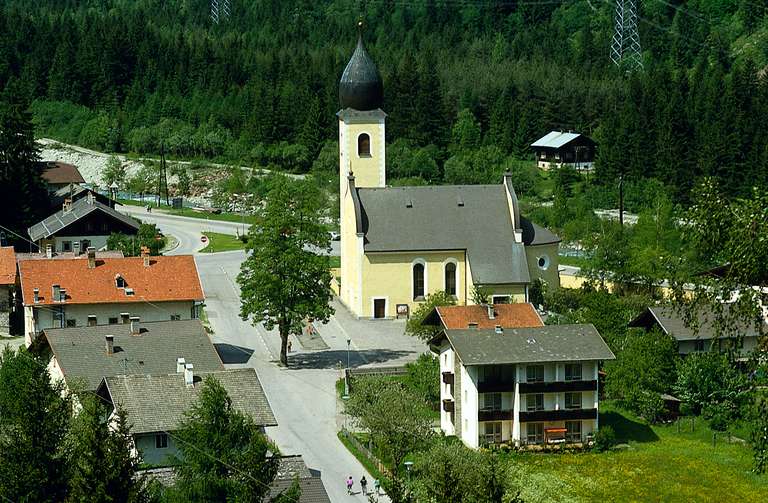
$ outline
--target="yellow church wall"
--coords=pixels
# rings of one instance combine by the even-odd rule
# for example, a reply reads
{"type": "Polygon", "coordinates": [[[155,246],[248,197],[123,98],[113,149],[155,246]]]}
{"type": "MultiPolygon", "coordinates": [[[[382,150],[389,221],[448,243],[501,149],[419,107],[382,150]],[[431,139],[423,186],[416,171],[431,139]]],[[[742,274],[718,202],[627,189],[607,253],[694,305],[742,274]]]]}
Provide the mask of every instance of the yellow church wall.
{"type": "Polygon", "coordinates": [[[559,247],[558,243],[533,246],[526,246],[526,253],[529,271],[532,281],[536,279],[542,279],[550,290],[558,288],[561,283],[561,278],[559,274],[559,257],[558,253],[559,247]],[[540,268],[538,263],[539,257],[546,257],[550,263],[545,270],[540,268]]]}
{"type": "Polygon", "coordinates": [[[425,263],[425,294],[431,294],[445,289],[444,268],[449,261],[455,261],[457,268],[457,304],[465,304],[469,294],[465,263],[465,253],[461,250],[450,252],[390,253],[367,253],[363,260],[363,273],[362,277],[363,293],[362,309],[360,313],[361,317],[373,317],[373,298],[382,298],[386,300],[386,317],[396,317],[396,305],[407,304],[411,313],[422,303],[412,299],[412,266],[418,259],[425,263]]]}
{"type": "Polygon", "coordinates": [[[360,270],[360,259],[358,251],[359,241],[356,230],[354,204],[346,177],[343,178],[346,184],[342,185],[342,191],[340,195],[340,232],[341,236],[340,247],[340,271],[341,281],[339,298],[353,312],[357,311],[360,298],[359,286],[360,270]]]}

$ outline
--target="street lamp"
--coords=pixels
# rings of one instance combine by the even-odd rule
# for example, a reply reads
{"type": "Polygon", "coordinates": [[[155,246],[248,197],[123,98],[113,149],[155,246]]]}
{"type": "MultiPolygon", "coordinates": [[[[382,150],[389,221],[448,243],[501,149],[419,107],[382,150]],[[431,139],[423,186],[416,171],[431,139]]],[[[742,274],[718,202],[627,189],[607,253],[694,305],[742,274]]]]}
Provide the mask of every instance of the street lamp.
{"type": "Polygon", "coordinates": [[[113,181],[109,188],[110,188],[110,193],[112,197],[113,203],[115,202],[117,198],[118,186],[116,182],[117,181],[113,181]]]}
{"type": "Polygon", "coordinates": [[[345,389],[345,395],[349,397],[349,379],[350,357],[350,350],[351,340],[348,336],[346,340],[347,344],[347,365],[345,371],[344,379],[345,389]]]}

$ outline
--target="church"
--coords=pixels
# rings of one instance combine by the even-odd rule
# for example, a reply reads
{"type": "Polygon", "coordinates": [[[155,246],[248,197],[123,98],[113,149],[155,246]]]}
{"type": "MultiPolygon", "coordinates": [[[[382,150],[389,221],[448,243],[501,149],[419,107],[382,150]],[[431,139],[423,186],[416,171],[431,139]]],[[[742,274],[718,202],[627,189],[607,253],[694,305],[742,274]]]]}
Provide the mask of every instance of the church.
{"type": "Polygon", "coordinates": [[[383,101],[383,84],[378,70],[359,37],[356,48],[341,77],[339,91],[341,110],[337,113],[339,126],[341,268],[340,300],[358,318],[384,318],[407,317],[432,293],[445,290],[460,305],[472,304],[474,290],[481,289],[492,303],[527,302],[530,283],[541,278],[550,289],[559,287],[558,262],[559,237],[521,216],[511,175],[506,175],[495,185],[459,185],[388,187],[386,181],[385,113],[381,108],[383,101]]]}

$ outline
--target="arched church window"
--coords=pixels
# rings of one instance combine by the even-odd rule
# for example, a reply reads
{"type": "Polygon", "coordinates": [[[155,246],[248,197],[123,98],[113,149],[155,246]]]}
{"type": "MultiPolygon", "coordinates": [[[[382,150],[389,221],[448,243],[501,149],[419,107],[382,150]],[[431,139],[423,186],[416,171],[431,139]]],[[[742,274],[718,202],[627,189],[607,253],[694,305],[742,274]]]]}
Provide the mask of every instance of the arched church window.
{"type": "Polygon", "coordinates": [[[450,262],[445,265],[445,292],[449,295],[456,296],[456,263],[450,262]]]}
{"type": "Polygon", "coordinates": [[[413,264],[413,296],[414,300],[420,300],[424,298],[425,283],[424,276],[424,264],[420,263],[413,264]]]}
{"type": "Polygon", "coordinates": [[[358,136],[358,157],[371,157],[371,142],[370,137],[367,133],[363,133],[358,136]]]}

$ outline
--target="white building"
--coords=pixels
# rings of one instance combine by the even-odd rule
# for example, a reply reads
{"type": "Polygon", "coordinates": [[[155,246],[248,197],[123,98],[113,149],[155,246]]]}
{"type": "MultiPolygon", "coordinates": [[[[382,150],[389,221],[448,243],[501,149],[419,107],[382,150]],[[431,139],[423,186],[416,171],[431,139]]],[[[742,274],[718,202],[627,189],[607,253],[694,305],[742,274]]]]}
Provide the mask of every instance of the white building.
{"type": "Polygon", "coordinates": [[[95,251],[90,248],[86,255],[69,259],[56,258],[19,261],[19,271],[23,302],[25,335],[28,346],[43,329],[128,323],[136,316],[143,322],[197,319],[204,296],[193,256],[172,256],[113,258],[97,258],[95,251]]]}
{"type": "Polygon", "coordinates": [[[598,366],[600,361],[615,359],[614,355],[592,325],[555,325],[539,327],[510,329],[476,329],[445,330],[432,341],[432,349],[439,354],[441,378],[441,427],[445,434],[458,436],[468,446],[474,448],[488,444],[510,443],[516,445],[571,442],[584,444],[598,428],[598,366]]]}

